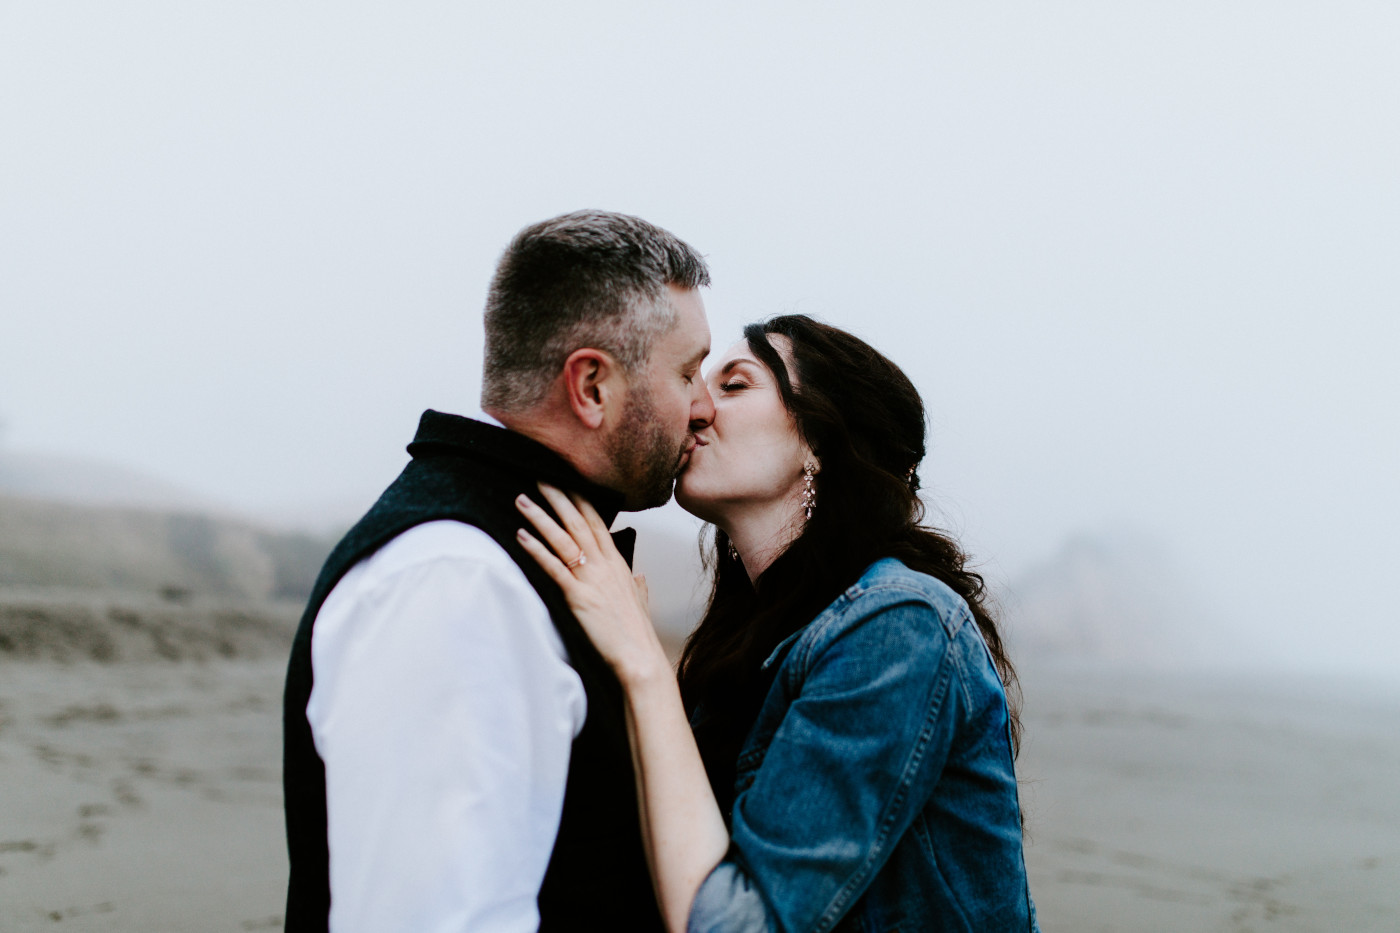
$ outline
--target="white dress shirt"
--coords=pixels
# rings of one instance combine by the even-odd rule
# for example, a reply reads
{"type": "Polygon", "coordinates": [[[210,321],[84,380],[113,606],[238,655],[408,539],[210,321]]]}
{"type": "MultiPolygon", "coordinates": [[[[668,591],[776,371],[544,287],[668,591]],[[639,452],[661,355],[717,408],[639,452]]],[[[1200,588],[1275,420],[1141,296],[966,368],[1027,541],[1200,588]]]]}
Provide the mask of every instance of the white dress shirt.
{"type": "Polygon", "coordinates": [[[317,751],[325,763],[331,888],[330,929],[335,933],[380,933],[387,930],[492,933],[526,933],[539,927],[537,897],[558,830],[572,741],[584,725],[585,693],[542,601],[512,559],[482,530],[454,521],[435,521],[409,529],[350,570],[329,594],[317,616],[311,646],[314,686],[306,709],[317,751]]]}

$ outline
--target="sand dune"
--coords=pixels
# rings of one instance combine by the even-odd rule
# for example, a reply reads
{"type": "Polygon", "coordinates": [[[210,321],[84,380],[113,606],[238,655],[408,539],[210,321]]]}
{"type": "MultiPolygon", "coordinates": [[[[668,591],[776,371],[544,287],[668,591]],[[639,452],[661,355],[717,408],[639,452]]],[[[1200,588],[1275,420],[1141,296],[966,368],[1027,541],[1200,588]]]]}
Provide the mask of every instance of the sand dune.
{"type": "Polygon", "coordinates": [[[93,506],[0,495],[0,587],[55,587],[163,594],[174,599],[193,594],[255,600],[305,599],[334,541],[303,534],[271,531],[243,520],[199,512],[111,506],[93,506]]]}
{"type": "Polygon", "coordinates": [[[108,665],[156,660],[184,661],[285,656],[303,605],[298,602],[248,601],[184,595],[174,599],[131,593],[73,590],[0,588],[0,657],[29,661],[94,661],[108,665]]]}

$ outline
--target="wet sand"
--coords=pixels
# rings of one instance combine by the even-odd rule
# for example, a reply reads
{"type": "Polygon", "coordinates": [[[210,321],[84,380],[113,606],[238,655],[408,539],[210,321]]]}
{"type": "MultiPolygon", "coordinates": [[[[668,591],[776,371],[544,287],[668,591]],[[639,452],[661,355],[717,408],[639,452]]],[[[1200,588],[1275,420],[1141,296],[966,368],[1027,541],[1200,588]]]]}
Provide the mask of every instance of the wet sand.
{"type": "Polygon", "coordinates": [[[280,929],[286,872],[281,806],[280,697],[286,654],[297,615],[296,605],[181,597],[175,600],[136,593],[9,589],[0,592],[0,859],[0,930],[239,931],[280,929]]]}
{"type": "Polygon", "coordinates": [[[1020,763],[1031,845],[1026,849],[1033,890],[1045,930],[1186,933],[1218,931],[1400,931],[1400,689],[1355,680],[1296,676],[1191,676],[1062,669],[1027,673],[1027,739],[1020,763]]]}
{"type": "Polygon", "coordinates": [[[280,930],[287,867],[282,828],[280,772],[280,689],[284,663],[279,659],[132,665],[0,663],[0,929],[96,931],[227,931],[280,930]]]}
{"type": "MultiPolygon", "coordinates": [[[[1026,668],[1027,738],[1020,766],[1029,821],[1027,859],[1045,931],[1387,931],[1400,930],[1400,693],[1317,679],[1205,677],[1026,668]]],[[[0,659],[0,929],[144,932],[280,930],[286,868],[280,799],[280,698],[284,660],[270,651],[246,656],[115,661],[0,659]]]]}

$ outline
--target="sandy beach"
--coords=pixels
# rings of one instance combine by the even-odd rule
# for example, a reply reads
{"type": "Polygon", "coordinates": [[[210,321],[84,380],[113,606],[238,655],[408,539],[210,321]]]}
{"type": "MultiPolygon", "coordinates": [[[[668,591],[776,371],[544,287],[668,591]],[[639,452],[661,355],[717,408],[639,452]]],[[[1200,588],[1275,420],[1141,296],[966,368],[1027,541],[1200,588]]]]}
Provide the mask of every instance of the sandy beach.
{"type": "Polygon", "coordinates": [[[0,930],[237,931],[280,929],[286,875],[281,806],[280,698],[286,651],[297,614],[293,605],[192,600],[180,606],[152,598],[8,593],[0,603],[0,847],[0,930]]]}
{"type": "Polygon", "coordinates": [[[1228,931],[1400,931],[1400,690],[1371,683],[1302,675],[1149,674],[1109,670],[1027,669],[1027,736],[1019,768],[1028,820],[1028,864],[1044,930],[1173,933],[1228,931]]]}
{"type": "MultiPolygon", "coordinates": [[[[1021,764],[1032,887],[1046,931],[1388,931],[1400,930],[1400,693],[1361,683],[1306,677],[1149,674],[1100,669],[1035,668],[1024,670],[1027,730],[1021,764]]],[[[147,932],[280,930],[286,869],[280,797],[280,698],[284,663],[280,650],[293,617],[284,610],[267,610],[264,627],[220,643],[127,624],[100,661],[78,649],[13,651],[14,617],[3,624],[12,644],[0,661],[0,929],[147,932]]]]}

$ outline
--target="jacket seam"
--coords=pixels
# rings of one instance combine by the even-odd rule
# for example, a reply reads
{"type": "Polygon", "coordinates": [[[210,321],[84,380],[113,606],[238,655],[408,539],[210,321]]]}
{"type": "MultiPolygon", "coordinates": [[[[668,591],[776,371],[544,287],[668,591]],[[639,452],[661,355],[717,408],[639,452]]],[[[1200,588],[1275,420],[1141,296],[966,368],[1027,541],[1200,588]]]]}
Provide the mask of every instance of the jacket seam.
{"type": "MultiPolygon", "coordinates": [[[[891,830],[908,795],[913,773],[920,765],[933,735],[936,720],[942,705],[941,701],[931,704],[927,711],[919,736],[901,773],[898,787],[887,806],[874,842],[868,855],[860,867],[839,890],[815,927],[817,933],[830,929],[841,917],[849,905],[853,892],[865,883],[873,868],[881,862],[891,830]]],[[[951,672],[947,664],[941,664],[939,678],[935,688],[935,696],[942,696],[951,672]]]]}
{"type": "Polygon", "coordinates": [[[800,672],[805,673],[809,668],[811,659],[831,627],[844,620],[861,605],[863,596],[884,591],[895,591],[912,598],[872,607],[865,615],[872,615],[908,602],[914,602],[927,606],[942,626],[944,622],[944,614],[921,589],[898,580],[876,582],[859,589],[855,585],[839,599],[847,601],[843,607],[832,606],[808,626],[807,631],[799,636],[789,654],[789,658],[795,658],[794,669],[789,671],[789,678],[800,672]]]}

